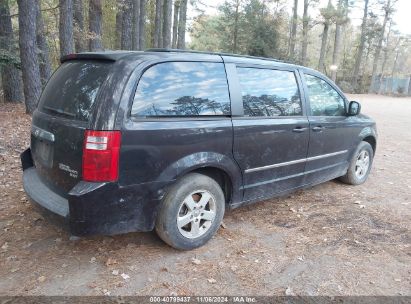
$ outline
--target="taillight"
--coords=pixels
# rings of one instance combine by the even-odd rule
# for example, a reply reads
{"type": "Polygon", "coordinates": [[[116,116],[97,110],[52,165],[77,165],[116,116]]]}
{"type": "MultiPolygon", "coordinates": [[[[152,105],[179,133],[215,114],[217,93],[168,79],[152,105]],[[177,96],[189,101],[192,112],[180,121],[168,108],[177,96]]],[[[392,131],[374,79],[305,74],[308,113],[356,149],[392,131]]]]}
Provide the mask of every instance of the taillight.
{"type": "Polygon", "coordinates": [[[119,153],[120,147],[121,135],[120,131],[100,131],[86,130],[85,135],[83,151],[83,159],[82,172],[83,180],[96,182],[115,181],[118,179],[119,153]]]}

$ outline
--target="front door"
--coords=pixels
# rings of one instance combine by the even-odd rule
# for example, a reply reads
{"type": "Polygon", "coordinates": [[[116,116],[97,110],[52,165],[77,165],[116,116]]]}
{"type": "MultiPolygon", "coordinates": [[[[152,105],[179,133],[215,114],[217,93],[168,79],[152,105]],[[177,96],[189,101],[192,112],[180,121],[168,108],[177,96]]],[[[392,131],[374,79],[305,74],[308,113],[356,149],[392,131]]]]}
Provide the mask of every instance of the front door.
{"type": "Polygon", "coordinates": [[[304,76],[309,103],[309,109],[310,141],[307,158],[305,184],[315,184],[343,175],[348,165],[348,160],[353,144],[353,139],[356,138],[355,134],[356,128],[350,127],[349,118],[346,114],[346,104],[345,100],[339,92],[328,82],[320,77],[306,73],[304,76]]]}
{"type": "Polygon", "coordinates": [[[244,201],[267,197],[297,187],[302,184],[308,146],[309,132],[309,124],[304,112],[302,99],[295,71],[265,68],[238,66],[237,73],[241,90],[244,116],[233,117],[234,139],[233,143],[234,156],[243,172],[244,182],[244,201]]]}

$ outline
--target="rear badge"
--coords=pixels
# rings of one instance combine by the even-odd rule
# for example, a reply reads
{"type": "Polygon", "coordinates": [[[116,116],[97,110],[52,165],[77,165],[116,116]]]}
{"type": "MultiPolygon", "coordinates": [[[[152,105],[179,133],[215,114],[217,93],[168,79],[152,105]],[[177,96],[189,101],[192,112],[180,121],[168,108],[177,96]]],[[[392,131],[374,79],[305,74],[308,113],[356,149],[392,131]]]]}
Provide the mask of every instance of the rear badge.
{"type": "Polygon", "coordinates": [[[76,178],[78,177],[78,171],[72,169],[67,165],[60,163],[59,164],[59,169],[63,170],[64,171],[68,172],[71,177],[76,178]]]}

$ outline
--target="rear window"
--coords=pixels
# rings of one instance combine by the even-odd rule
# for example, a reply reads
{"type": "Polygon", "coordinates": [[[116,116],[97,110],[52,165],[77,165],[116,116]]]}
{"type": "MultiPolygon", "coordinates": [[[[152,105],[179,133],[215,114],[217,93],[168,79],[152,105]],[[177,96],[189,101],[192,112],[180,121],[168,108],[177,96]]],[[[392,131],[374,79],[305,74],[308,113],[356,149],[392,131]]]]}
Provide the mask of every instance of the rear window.
{"type": "Polygon", "coordinates": [[[42,94],[40,101],[39,108],[44,112],[55,114],[78,120],[88,121],[98,92],[102,84],[106,78],[110,67],[110,63],[94,61],[69,61],[60,66],[50,79],[42,94]]]}
{"type": "Polygon", "coordinates": [[[131,112],[132,116],[142,117],[165,116],[207,116],[230,115],[230,102],[227,82],[224,65],[222,63],[202,62],[169,62],[167,63],[161,63],[151,67],[144,73],[139,82],[135,96],[131,112]]]}

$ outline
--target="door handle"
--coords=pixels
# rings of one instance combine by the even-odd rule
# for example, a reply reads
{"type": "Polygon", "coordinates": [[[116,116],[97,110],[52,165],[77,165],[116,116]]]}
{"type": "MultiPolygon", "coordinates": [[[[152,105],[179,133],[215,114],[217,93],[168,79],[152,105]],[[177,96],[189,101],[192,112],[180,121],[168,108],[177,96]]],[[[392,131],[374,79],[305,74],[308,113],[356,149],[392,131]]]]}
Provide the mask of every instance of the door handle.
{"type": "Polygon", "coordinates": [[[320,132],[325,128],[321,126],[315,126],[317,127],[313,127],[312,130],[315,132],[320,132]]]}
{"type": "Polygon", "coordinates": [[[304,132],[307,128],[301,127],[297,127],[292,130],[292,131],[296,133],[300,133],[304,132]]]}

